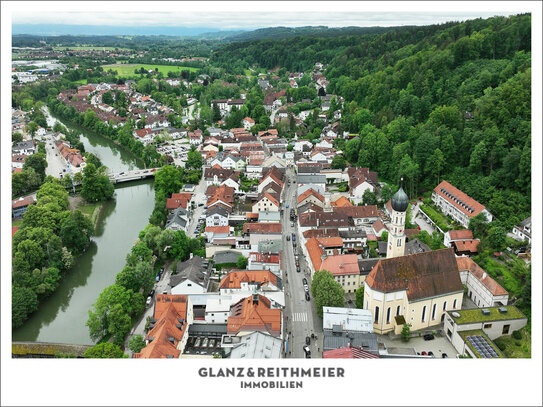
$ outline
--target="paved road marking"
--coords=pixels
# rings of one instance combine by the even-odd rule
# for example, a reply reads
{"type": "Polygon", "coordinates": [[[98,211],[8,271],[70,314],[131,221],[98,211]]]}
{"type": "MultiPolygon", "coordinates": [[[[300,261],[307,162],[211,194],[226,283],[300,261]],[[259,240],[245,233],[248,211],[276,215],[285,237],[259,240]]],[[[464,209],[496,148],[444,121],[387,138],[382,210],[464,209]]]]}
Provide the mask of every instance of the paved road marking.
{"type": "Polygon", "coordinates": [[[308,320],[306,312],[297,312],[293,313],[293,321],[306,321],[308,320]]]}

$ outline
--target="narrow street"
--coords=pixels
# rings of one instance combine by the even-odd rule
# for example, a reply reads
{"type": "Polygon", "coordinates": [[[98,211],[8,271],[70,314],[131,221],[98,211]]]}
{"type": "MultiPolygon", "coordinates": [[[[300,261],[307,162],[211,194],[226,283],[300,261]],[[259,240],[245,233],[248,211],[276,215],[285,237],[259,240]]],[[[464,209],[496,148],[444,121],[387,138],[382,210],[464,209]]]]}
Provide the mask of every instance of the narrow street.
{"type": "Polygon", "coordinates": [[[316,313],[311,292],[311,278],[308,265],[298,245],[300,240],[297,231],[297,222],[292,228],[290,217],[290,208],[296,208],[297,194],[296,173],[288,168],[286,176],[288,182],[285,188],[285,199],[282,218],[283,228],[283,255],[284,287],[286,298],[285,321],[286,325],[285,338],[288,342],[288,348],[287,357],[294,358],[305,358],[303,347],[306,343],[306,337],[315,334],[318,339],[311,339],[311,358],[322,358],[322,322],[316,313]],[[306,301],[305,294],[302,280],[305,276],[308,282],[311,301],[306,301]],[[287,235],[292,236],[292,232],[296,234],[296,249],[294,249],[292,239],[286,240],[287,235]],[[295,254],[299,254],[300,272],[296,272],[295,254]],[[288,202],[289,208],[285,208],[288,202]]]}

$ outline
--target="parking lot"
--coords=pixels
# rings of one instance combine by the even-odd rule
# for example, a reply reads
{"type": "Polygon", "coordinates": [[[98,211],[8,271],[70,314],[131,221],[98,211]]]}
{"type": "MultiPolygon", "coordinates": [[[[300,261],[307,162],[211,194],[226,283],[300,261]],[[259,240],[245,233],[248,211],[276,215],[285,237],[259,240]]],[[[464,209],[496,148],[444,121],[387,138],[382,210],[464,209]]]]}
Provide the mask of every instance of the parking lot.
{"type": "Polygon", "coordinates": [[[441,358],[444,353],[450,358],[455,358],[457,353],[456,350],[448,339],[444,336],[439,336],[435,335],[433,340],[426,341],[423,337],[413,337],[406,343],[400,338],[392,339],[386,335],[380,335],[378,341],[384,343],[387,348],[391,347],[406,348],[406,347],[413,348],[419,353],[432,351],[436,358],[441,358]]]}

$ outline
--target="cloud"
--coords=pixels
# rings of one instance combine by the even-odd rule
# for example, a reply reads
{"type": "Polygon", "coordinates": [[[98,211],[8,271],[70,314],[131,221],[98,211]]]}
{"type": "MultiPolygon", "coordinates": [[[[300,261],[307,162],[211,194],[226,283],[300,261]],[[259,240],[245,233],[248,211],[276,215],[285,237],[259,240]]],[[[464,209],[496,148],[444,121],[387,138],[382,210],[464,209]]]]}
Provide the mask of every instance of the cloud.
{"type": "Polygon", "coordinates": [[[12,23],[17,24],[92,25],[125,27],[142,26],[151,27],[155,26],[182,27],[212,27],[225,30],[238,29],[251,29],[275,26],[287,26],[291,27],[324,25],[329,27],[350,26],[381,26],[424,25],[454,21],[461,21],[480,17],[487,18],[496,15],[510,15],[514,12],[391,12],[387,13],[379,12],[348,12],[344,11],[330,12],[267,12],[233,11],[219,12],[191,10],[183,11],[112,11],[108,12],[88,11],[63,11],[59,12],[45,11],[33,11],[29,10],[13,13],[12,23]]]}

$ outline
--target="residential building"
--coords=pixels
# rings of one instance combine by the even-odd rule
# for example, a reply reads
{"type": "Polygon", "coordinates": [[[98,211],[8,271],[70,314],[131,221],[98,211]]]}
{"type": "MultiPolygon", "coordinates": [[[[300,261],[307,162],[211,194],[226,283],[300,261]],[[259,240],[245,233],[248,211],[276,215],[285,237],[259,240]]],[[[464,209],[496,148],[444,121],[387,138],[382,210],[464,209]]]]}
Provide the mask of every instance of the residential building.
{"type": "Polygon", "coordinates": [[[176,231],[181,230],[186,231],[190,221],[190,214],[187,210],[180,206],[168,215],[165,227],[166,229],[170,229],[176,231]]]}
{"type": "Polygon", "coordinates": [[[229,218],[230,214],[227,210],[220,206],[214,206],[207,211],[206,216],[206,227],[217,226],[229,226],[229,218]]]}
{"type": "Polygon", "coordinates": [[[453,247],[453,242],[458,241],[468,240],[472,240],[473,239],[473,235],[472,231],[468,229],[463,229],[465,230],[455,230],[447,231],[444,235],[444,245],[447,247],[453,247]]]}
{"type": "Polygon", "coordinates": [[[16,200],[12,200],[12,218],[15,218],[21,216],[25,213],[29,206],[36,203],[36,202],[33,197],[34,196],[28,196],[26,197],[22,197],[16,200]]]}
{"type": "Polygon", "coordinates": [[[279,359],[281,356],[283,342],[281,339],[264,332],[257,331],[240,337],[240,341],[232,347],[229,357],[232,359],[279,359]]]}
{"type": "Polygon", "coordinates": [[[513,332],[521,329],[527,325],[527,317],[513,305],[510,306],[491,307],[485,308],[467,309],[447,312],[444,324],[444,331],[447,337],[460,355],[470,356],[473,358],[501,358],[504,356],[499,349],[492,341],[504,335],[511,335],[513,332]]]}
{"type": "Polygon", "coordinates": [[[176,274],[172,275],[170,279],[171,293],[178,295],[199,294],[207,292],[209,284],[211,272],[209,268],[209,263],[204,259],[198,256],[193,256],[188,260],[178,263],[176,270],[176,274]]]}
{"type": "Polygon", "coordinates": [[[233,294],[239,292],[251,292],[255,290],[264,292],[271,291],[280,291],[283,287],[281,278],[270,270],[260,269],[256,270],[237,270],[231,271],[224,277],[222,279],[219,287],[221,295],[228,294],[233,294]]]}
{"type": "Polygon", "coordinates": [[[513,227],[512,233],[513,233],[515,239],[523,241],[524,240],[528,241],[529,245],[531,242],[531,227],[532,223],[531,221],[531,217],[528,217],[518,225],[513,227]]]}
{"type": "Polygon", "coordinates": [[[359,347],[353,346],[348,346],[340,348],[324,351],[322,358],[325,359],[372,359],[379,358],[378,354],[366,351],[359,347]]]}
{"type": "Polygon", "coordinates": [[[434,190],[432,194],[432,201],[445,215],[450,216],[454,220],[466,228],[469,226],[469,220],[480,213],[484,214],[490,223],[493,219],[493,215],[481,204],[450,184],[446,181],[442,181],[434,190]]]}
{"type": "Polygon", "coordinates": [[[345,331],[352,332],[373,332],[373,321],[371,311],[364,309],[333,307],[325,306],[323,309],[323,329],[327,329],[331,330],[338,325],[345,331]]]}
{"type": "Polygon", "coordinates": [[[232,306],[230,315],[228,319],[227,330],[228,334],[239,334],[255,332],[255,331],[264,332],[276,337],[282,337],[282,314],[280,309],[275,309],[271,308],[271,303],[269,299],[259,294],[253,294],[241,300],[232,306]]]}
{"type": "Polygon", "coordinates": [[[456,259],[461,281],[468,289],[467,296],[479,307],[492,307],[508,304],[509,293],[498,283],[491,277],[476,263],[470,257],[457,257],[456,259]]]}

